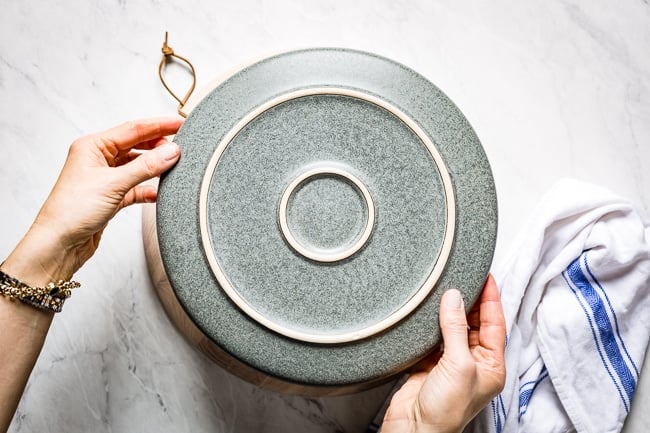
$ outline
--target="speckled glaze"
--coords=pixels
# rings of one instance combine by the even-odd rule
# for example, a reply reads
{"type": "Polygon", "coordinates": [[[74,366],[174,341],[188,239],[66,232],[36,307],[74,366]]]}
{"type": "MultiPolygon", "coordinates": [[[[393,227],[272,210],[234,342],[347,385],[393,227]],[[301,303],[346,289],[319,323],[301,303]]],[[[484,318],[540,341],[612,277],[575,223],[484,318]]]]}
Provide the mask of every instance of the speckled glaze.
{"type": "MultiPolygon", "coordinates": [[[[183,155],[177,166],[161,179],[157,209],[157,225],[161,254],[170,282],[185,311],[203,333],[238,360],[280,380],[312,386],[344,386],[374,382],[391,377],[419,360],[439,344],[438,305],[441,294],[450,287],[461,289],[468,308],[479,294],[491,262],[496,236],[496,198],[491,171],[478,138],[458,108],[430,82],[408,68],[376,55],[341,49],[314,49],[283,54],[254,64],[225,81],[199,103],[176,136],[183,155]],[[276,333],[242,311],[222,289],[208,264],[199,226],[199,197],[206,168],[222,138],[246,115],[275,97],[295,90],[329,86],[354,90],[377,97],[402,111],[424,131],[435,145],[452,180],[456,219],[452,250],[435,288],[413,312],[383,332],[343,344],[314,344],[276,333]]],[[[228,281],[245,301],[260,314],[288,328],[322,335],[356,330],[382,320],[403,305],[419,289],[439,258],[446,225],[446,197],[438,167],[418,136],[391,112],[367,101],[340,95],[315,95],[293,99],[266,110],[244,127],[228,144],[209,178],[206,209],[209,243],[228,281]],[[317,166],[336,166],[352,174],[367,188],[375,204],[372,234],[361,248],[345,260],[325,264],[302,256],[288,244],[278,224],[278,205],[287,185],[304,171],[317,166]]],[[[360,235],[369,212],[356,188],[337,176],[320,176],[297,188],[288,205],[288,224],[302,244],[315,249],[344,248],[360,235]]]]}

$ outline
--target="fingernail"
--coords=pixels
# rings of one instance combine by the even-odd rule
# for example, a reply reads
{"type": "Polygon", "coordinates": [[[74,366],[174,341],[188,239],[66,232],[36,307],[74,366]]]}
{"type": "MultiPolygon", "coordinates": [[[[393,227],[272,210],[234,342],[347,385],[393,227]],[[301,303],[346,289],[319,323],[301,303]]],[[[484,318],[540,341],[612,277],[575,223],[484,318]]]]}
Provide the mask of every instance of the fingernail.
{"type": "Polygon", "coordinates": [[[445,305],[451,308],[457,309],[461,308],[463,304],[463,300],[460,292],[456,289],[449,289],[445,294],[445,305]]]}
{"type": "Polygon", "coordinates": [[[163,158],[168,161],[175,159],[178,155],[180,150],[178,145],[170,142],[171,143],[166,143],[162,145],[158,148],[163,158]]]}

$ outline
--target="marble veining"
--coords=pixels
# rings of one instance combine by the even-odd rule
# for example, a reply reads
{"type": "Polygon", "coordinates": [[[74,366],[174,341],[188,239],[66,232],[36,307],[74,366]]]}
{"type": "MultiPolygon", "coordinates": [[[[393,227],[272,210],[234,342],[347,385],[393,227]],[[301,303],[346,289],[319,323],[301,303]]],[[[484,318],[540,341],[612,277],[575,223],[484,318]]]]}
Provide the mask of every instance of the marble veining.
{"type": "MultiPolygon", "coordinates": [[[[170,45],[196,65],[199,86],[244,64],[276,52],[308,47],[339,46],[373,52],[407,65],[440,87],[465,114],[485,147],[495,178],[499,204],[499,230],[495,260],[501,259],[531,208],[549,186],[561,177],[575,177],[601,185],[629,198],[648,214],[650,210],[650,5],[647,0],[578,2],[574,0],[513,2],[504,0],[489,2],[359,0],[354,2],[244,0],[237,2],[177,2],[139,1],[87,2],[38,2],[6,2],[0,15],[0,147],[0,193],[6,206],[0,214],[0,261],[28,227],[55,180],[72,139],[132,118],[175,113],[176,105],[159,83],[156,73],[164,31],[170,31],[170,45]]],[[[363,432],[391,385],[348,397],[309,399],[267,392],[241,381],[211,363],[176,332],[163,311],[147,274],[140,231],[140,208],[123,211],[105,232],[98,254],[75,276],[84,284],[56,319],[13,423],[10,432],[270,432],[363,432]]],[[[649,431],[650,386],[647,373],[642,376],[626,431],[649,431]]],[[[181,69],[174,68],[176,83],[187,83],[181,69]]]]}

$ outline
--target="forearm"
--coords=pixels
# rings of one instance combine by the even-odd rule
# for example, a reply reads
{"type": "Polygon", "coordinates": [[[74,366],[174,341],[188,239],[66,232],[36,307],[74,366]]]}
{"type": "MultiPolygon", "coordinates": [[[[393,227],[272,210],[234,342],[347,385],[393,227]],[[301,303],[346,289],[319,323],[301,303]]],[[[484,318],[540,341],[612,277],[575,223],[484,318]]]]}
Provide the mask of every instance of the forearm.
{"type": "MultiPolygon", "coordinates": [[[[0,432],[5,432],[8,428],[32,370],[37,360],[43,345],[53,317],[53,312],[38,309],[16,299],[0,296],[0,432]]],[[[1,271],[33,287],[42,287],[50,282],[69,277],[60,265],[61,252],[55,253],[52,249],[56,240],[51,238],[47,239],[30,230],[30,231],[0,267],[1,271]]]]}
{"type": "Polygon", "coordinates": [[[15,300],[0,297],[0,366],[0,432],[7,430],[29,377],[43,345],[54,313],[39,310],[15,300]]]}

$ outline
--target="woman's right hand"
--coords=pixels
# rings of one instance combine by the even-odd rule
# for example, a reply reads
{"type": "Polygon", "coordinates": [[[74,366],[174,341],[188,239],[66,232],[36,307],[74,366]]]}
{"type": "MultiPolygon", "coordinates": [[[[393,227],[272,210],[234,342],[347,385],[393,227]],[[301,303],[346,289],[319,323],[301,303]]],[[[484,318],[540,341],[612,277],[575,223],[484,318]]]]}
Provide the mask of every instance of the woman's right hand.
{"type": "Polygon", "coordinates": [[[438,362],[433,358],[422,371],[415,372],[393,397],[382,426],[382,433],[429,432],[434,433],[460,432],[503,388],[505,381],[505,363],[504,356],[506,331],[504,316],[496,283],[490,274],[479,299],[466,318],[462,297],[456,289],[448,290],[441,299],[440,312],[440,323],[444,344],[444,350],[438,362]]]}

